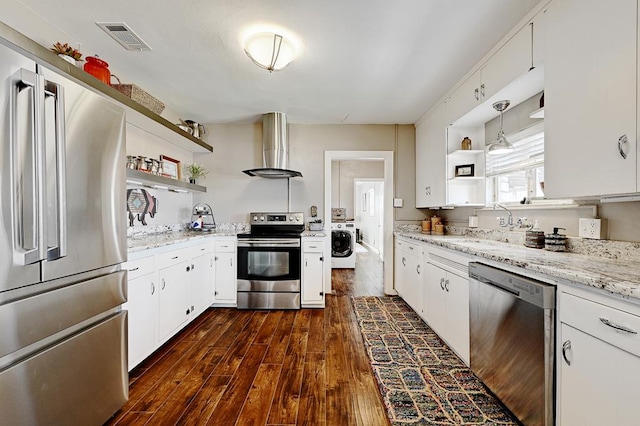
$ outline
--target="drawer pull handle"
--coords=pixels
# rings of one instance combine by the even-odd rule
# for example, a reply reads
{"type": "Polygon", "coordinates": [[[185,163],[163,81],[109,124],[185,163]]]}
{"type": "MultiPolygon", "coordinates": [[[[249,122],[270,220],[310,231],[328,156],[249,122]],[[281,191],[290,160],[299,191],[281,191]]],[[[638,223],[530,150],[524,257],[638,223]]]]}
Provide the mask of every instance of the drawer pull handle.
{"type": "Polygon", "coordinates": [[[419,263],[416,267],[416,272],[419,276],[420,274],[420,269],[421,265],[419,263]]]}
{"type": "Polygon", "coordinates": [[[139,267],[135,267],[135,268],[130,269],[127,271],[131,272],[139,270],[139,267]]]}
{"type": "Polygon", "coordinates": [[[448,288],[450,280],[448,279],[446,279],[444,283],[445,291],[448,292],[449,292],[449,286],[448,288]]]}
{"type": "Polygon", "coordinates": [[[626,333],[633,334],[638,334],[638,332],[637,331],[627,327],[620,325],[616,324],[612,322],[606,318],[602,317],[599,317],[600,321],[607,326],[626,333]]]}
{"type": "Polygon", "coordinates": [[[572,365],[571,364],[571,362],[567,357],[567,351],[571,350],[571,342],[572,341],[568,340],[564,342],[562,348],[562,354],[564,359],[568,366],[572,365]]]}
{"type": "Polygon", "coordinates": [[[151,282],[151,294],[153,295],[155,292],[155,286],[153,282],[151,282]]]}
{"type": "Polygon", "coordinates": [[[445,279],[443,278],[441,278],[440,282],[440,286],[443,291],[445,290],[444,285],[445,279]]]}
{"type": "Polygon", "coordinates": [[[406,266],[406,258],[403,257],[402,260],[402,265],[405,266],[406,266]]]}
{"type": "Polygon", "coordinates": [[[175,256],[171,258],[173,260],[178,259],[179,256],[175,256]]]}

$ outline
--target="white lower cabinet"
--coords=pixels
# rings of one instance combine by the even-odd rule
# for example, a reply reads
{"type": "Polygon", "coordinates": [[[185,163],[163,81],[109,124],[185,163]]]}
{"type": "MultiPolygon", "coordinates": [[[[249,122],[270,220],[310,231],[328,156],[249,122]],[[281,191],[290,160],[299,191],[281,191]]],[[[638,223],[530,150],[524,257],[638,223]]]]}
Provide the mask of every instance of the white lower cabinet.
{"type": "Polygon", "coordinates": [[[214,303],[214,281],[215,277],[214,268],[214,243],[208,240],[206,243],[191,247],[191,314],[197,316],[214,303]]]}
{"type": "Polygon", "coordinates": [[[235,239],[226,239],[215,242],[215,281],[214,304],[221,306],[237,306],[237,276],[236,253],[236,244],[235,239]]]}
{"type": "Polygon", "coordinates": [[[324,249],[324,238],[303,238],[302,248],[301,293],[301,306],[307,308],[324,307],[325,303],[324,288],[324,260],[325,256],[324,249]]]}
{"type": "Polygon", "coordinates": [[[417,313],[421,316],[423,315],[423,290],[422,267],[422,256],[423,244],[410,242],[404,239],[398,238],[395,244],[395,272],[394,279],[396,291],[411,307],[417,313]]]}
{"type": "Polygon", "coordinates": [[[128,361],[129,371],[133,368],[195,318],[215,303],[221,303],[225,306],[236,306],[236,243],[234,237],[218,237],[177,244],[175,248],[167,246],[133,254],[133,259],[127,262],[122,267],[128,271],[128,301],[122,307],[128,311],[128,361]],[[220,294],[219,298],[214,298],[217,290],[220,294]]]}
{"type": "Polygon", "coordinates": [[[425,249],[424,260],[424,290],[423,301],[424,313],[423,317],[429,325],[463,360],[468,366],[470,361],[469,307],[468,265],[470,258],[444,250],[429,247],[425,249]]]}
{"type": "Polygon", "coordinates": [[[156,318],[158,307],[158,283],[154,256],[149,256],[137,260],[128,262],[122,266],[128,271],[128,290],[127,301],[121,308],[128,311],[128,364],[130,369],[141,361],[156,348],[157,330],[156,318]]]}
{"type": "Polygon", "coordinates": [[[557,424],[565,426],[613,425],[620,426],[638,424],[637,394],[640,390],[640,336],[636,333],[640,332],[640,307],[632,307],[633,313],[584,297],[562,292],[560,296],[559,310],[560,322],[560,338],[557,352],[558,378],[558,415],[557,424]]]}
{"type": "Polygon", "coordinates": [[[162,254],[157,256],[157,262],[160,267],[158,271],[160,289],[159,292],[158,341],[164,341],[173,335],[182,324],[186,322],[189,316],[191,303],[190,266],[190,258],[188,249],[183,249],[162,254]]]}

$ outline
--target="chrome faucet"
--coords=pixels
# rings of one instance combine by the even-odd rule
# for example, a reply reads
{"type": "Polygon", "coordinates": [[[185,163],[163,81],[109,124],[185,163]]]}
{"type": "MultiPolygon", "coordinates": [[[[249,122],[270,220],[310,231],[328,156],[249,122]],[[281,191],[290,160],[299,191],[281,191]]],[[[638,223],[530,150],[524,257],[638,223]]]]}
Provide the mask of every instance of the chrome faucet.
{"type": "Polygon", "coordinates": [[[506,223],[504,222],[504,218],[499,218],[501,227],[508,227],[511,231],[514,227],[513,216],[511,210],[506,207],[498,202],[494,202],[493,208],[499,207],[508,212],[508,219],[506,223]]]}

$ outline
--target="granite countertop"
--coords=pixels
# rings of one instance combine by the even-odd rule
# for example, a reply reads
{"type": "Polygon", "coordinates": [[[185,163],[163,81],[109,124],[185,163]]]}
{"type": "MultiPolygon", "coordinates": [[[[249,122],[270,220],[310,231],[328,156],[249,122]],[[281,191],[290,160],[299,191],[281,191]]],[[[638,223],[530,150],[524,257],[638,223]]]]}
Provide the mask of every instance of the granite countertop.
{"type": "Polygon", "coordinates": [[[235,231],[219,230],[205,232],[199,231],[191,231],[171,232],[139,235],[135,236],[128,236],[127,241],[128,253],[132,253],[155,248],[178,243],[194,240],[213,237],[234,237],[237,235],[235,231]]]}
{"type": "Polygon", "coordinates": [[[301,237],[326,237],[327,233],[326,235],[325,231],[314,231],[306,230],[301,233],[301,237]]]}
{"type": "Polygon", "coordinates": [[[418,232],[396,232],[395,235],[409,238],[465,253],[478,257],[520,268],[525,268],[529,272],[544,275],[553,279],[560,279],[599,289],[628,298],[639,299],[635,301],[640,303],[640,270],[638,263],[633,257],[622,260],[589,255],[566,252],[552,252],[540,249],[529,248],[522,245],[455,235],[448,236],[437,236],[422,234],[418,232]]]}

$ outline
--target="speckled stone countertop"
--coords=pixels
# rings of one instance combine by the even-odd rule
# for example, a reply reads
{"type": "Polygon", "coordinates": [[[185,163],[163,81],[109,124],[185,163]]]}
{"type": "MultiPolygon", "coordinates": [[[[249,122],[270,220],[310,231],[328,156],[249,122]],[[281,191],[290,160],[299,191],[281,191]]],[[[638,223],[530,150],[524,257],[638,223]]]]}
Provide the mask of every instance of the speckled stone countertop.
{"type": "Polygon", "coordinates": [[[215,237],[233,237],[238,235],[234,232],[222,230],[209,231],[211,232],[194,231],[172,232],[167,233],[149,234],[132,237],[127,238],[128,253],[134,253],[136,252],[184,242],[194,240],[215,237]]]}
{"type": "MultiPolygon", "coordinates": [[[[528,248],[523,245],[459,235],[436,236],[423,234],[419,232],[401,231],[395,232],[395,236],[401,236],[469,254],[478,257],[520,268],[525,268],[529,272],[545,275],[552,279],[560,279],[599,289],[627,298],[632,298],[640,304],[640,268],[634,255],[614,258],[568,252],[560,253],[538,249],[528,248]]],[[[638,252],[636,243],[627,243],[630,251],[638,252]]]]}
{"type": "Polygon", "coordinates": [[[314,231],[306,230],[301,233],[301,237],[326,237],[327,233],[326,235],[325,231],[314,231]]]}

